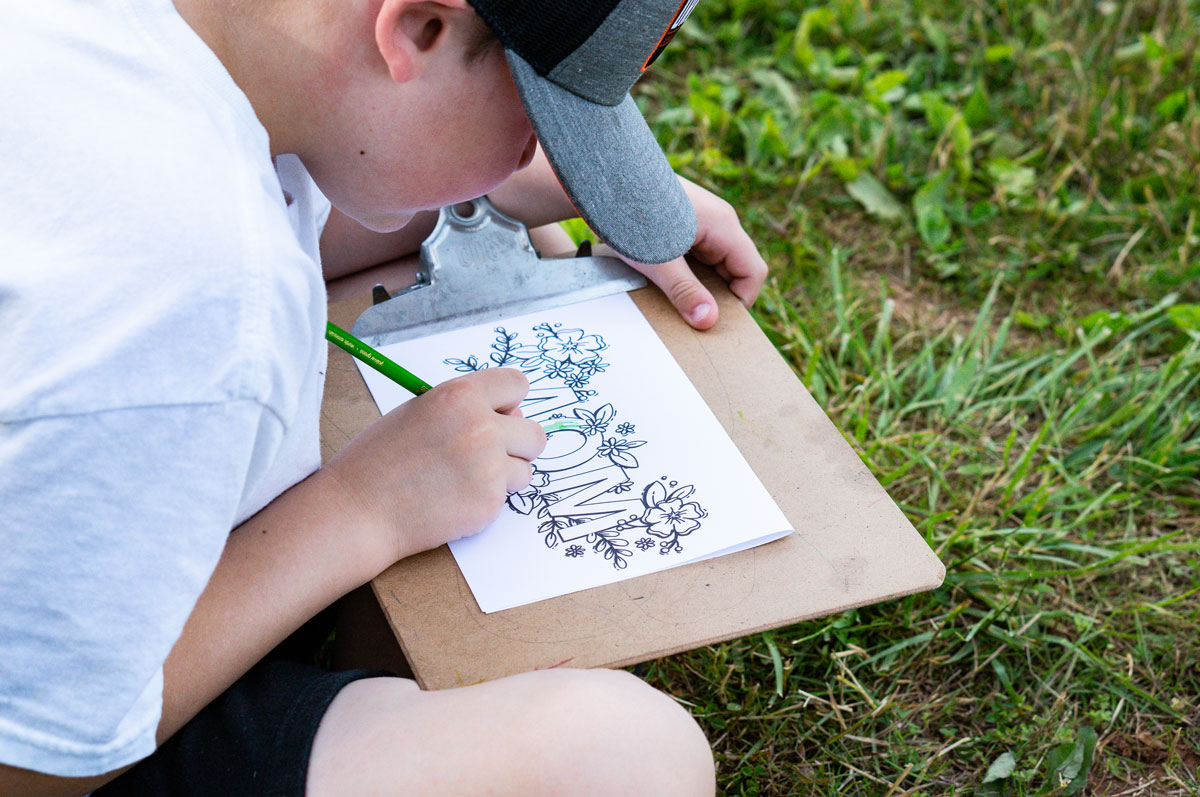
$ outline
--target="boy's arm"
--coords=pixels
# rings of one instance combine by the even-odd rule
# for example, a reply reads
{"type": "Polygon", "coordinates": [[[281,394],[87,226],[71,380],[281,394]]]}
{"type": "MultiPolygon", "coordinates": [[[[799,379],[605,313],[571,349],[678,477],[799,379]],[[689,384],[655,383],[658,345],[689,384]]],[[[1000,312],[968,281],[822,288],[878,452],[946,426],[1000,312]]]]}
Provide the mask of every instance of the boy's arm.
{"type": "MultiPolygon", "coordinates": [[[[219,563],[164,666],[163,709],[157,735],[159,745],[298,626],[346,592],[377,574],[380,559],[372,546],[359,546],[344,538],[363,528],[360,509],[350,501],[338,481],[321,469],[267,506],[231,533],[219,563]]],[[[85,793],[104,784],[128,768],[91,778],[62,778],[0,765],[0,794],[51,795],[85,793]]]]}
{"type": "MultiPolygon", "coordinates": [[[[531,462],[541,452],[546,437],[539,424],[520,418],[516,408],[529,389],[526,377],[514,369],[489,369],[448,382],[388,413],[348,445],[333,461],[284,493],[230,534],[217,566],[164,665],[163,709],[156,737],[161,744],[308,618],[403,557],[479,531],[498,515],[507,493],[528,486],[531,462]]],[[[0,765],[0,794],[82,794],[116,777],[121,770],[92,778],[62,778],[0,765]]]]}
{"type": "Polygon", "coordinates": [[[528,485],[531,463],[543,449],[546,435],[539,424],[519,417],[517,407],[529,389],[525,376],[514,369],[491,369],[447,382],[397,408],[369,427],[324,467],[283,494],[233,532],[215,570],[164,666],[164,705],[157,738],[164,741],[308,618],[401,558],[477,532],[497,517],[508,493],[528,485]]]}
{"type": "MultiPolygon", "coordinates": [[[[164,666],[163,708],[156,740],[163,742],[299,625],[346,592],[374,576],[373,549],[346,543],[339,531],[363,528],[354,518],[360,513],[326,470],[320,470],[285,493],[232,532],[210,580],[164,666]]],[[[99,787],[125,771],[127,767],[94,778],[62,778],[0,765],[0,794],[49,795],[82,794],[99,787]]]]}

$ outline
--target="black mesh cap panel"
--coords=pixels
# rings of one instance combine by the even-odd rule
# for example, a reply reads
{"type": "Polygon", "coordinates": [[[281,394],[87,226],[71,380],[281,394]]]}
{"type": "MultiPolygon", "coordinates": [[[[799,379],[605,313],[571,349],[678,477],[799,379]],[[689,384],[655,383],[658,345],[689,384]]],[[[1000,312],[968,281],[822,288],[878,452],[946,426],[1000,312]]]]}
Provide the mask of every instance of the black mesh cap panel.
{"type": "Polygon", "coordinates": [[[539,75],[544,76],[589,37],[618,4],[618,0],[468,0],[476,12],[495,33],[504,46],[521,56],[539,75]]]}

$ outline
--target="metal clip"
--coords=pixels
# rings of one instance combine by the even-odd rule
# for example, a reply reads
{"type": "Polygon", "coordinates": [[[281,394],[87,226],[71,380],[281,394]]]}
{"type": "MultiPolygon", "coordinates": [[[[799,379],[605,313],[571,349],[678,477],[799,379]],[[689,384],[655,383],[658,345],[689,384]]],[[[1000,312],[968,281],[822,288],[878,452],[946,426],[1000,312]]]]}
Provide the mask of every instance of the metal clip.
{"type": "Polygon", "coordinates": [[[499,212],[485,197],[468,203],[441,209],[437,225],[422,246],[417,283],[366,310],[354,325],[353,334],[371,345],[378,346],[523,314],[644,287],[647,279],[617,258],[594,256],[542,259],[530,241],[525,225],[499,212]]]}

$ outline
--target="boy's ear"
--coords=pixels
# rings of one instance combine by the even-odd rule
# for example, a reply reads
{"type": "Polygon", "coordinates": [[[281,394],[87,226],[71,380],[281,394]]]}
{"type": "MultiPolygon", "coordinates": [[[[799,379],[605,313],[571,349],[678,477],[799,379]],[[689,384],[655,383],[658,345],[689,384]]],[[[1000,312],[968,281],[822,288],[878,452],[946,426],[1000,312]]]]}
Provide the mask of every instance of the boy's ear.
{"type": "Polygon", "coordinates": [[[425,67],[428,56],[449,40],[450,25],[456,22],[456,12],[466,6],[464,0],[382,0],[375,22],[375,37],[378,50],[387,65],[390,76],[395,82],[405,82],[419,75],[425,67]]]}

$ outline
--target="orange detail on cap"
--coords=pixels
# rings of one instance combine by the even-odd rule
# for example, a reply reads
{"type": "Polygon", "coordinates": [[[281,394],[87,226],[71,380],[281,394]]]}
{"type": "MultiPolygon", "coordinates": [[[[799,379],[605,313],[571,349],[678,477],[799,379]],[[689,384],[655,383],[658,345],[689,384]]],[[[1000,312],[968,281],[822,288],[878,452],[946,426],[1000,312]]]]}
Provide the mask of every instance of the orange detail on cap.
{"type": "Polygon", "coordinates": [[[672,40],[682,25],[679,21],[680,16],[684,11],[686,7],[695,5],[695,0],[682,0],[679,5],[670,23],[661,36],[655,47],[642,66],[640,71],[644,72],[650,67],[672,40]]]}

